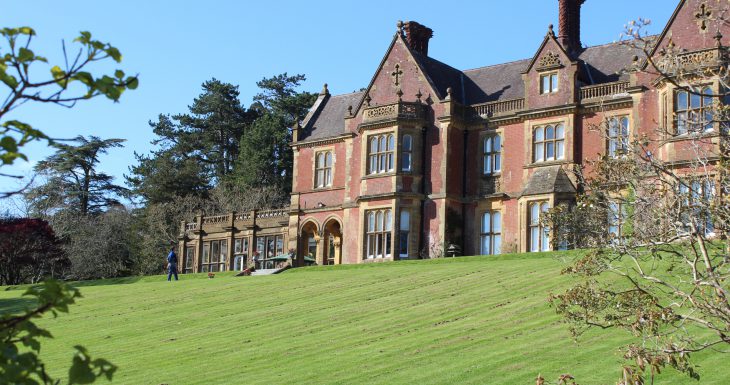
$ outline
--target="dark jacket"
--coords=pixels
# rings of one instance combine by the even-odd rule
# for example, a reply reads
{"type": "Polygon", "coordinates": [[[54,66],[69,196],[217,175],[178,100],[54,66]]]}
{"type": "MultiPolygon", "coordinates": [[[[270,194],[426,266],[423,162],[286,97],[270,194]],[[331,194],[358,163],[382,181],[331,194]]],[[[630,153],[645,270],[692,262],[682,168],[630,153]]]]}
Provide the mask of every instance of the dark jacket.
{"type": "Polygon", "coordinates": [[[174,251],[170,251],[170,252],[167,257],[167,262],[171,264],[177,264],[177,257],[174,251]]]}

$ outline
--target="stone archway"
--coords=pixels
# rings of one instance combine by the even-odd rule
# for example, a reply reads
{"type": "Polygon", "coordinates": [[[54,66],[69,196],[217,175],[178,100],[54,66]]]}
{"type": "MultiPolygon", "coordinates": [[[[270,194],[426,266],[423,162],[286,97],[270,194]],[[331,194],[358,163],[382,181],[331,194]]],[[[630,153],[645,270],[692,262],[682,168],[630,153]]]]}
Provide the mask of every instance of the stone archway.
{"type": "Polygon", "coordinates": [[[301,228],[299,239],[300,244],[299,249],[299,266],[303,266],[307,264],[304,259],[306,257],[316,260],[319,265],[321,262],[318,257],[321,251],[320,242],[321,241],[320,230],[314,221],[308,221],[301,228]]]}
{"type": "Polygon", "coordinates": [[[341,251],[342,247],[342,227],[340,223],[337,219],[333,218],[326,222],[323,228],[324,237],[323,241],[323,264],[330,265],[335,265],[342,264],[342,255],[341,251]]]}

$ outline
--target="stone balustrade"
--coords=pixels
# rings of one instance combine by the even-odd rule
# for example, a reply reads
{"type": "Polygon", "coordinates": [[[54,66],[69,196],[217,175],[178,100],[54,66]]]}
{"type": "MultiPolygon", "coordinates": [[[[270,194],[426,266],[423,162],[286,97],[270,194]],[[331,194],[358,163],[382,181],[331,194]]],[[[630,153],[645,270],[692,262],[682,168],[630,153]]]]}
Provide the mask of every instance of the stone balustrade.
{"type": "Polygon", "coordinates": [[[364,110],[363,121],[367,123],[379,121],[405,119],[412,120],[426,118],[426,112],[425,105],[415,102],[399,102],[397,103],[379,106],[369,107],[364,110]]]}
{"type": "Polygon", "coordinates": [[[593,99],[610,98],[620,96],[626,96],[629,83],[628,81],[620,81],[616,82],[580,87],[580,97],[581,101],[593,99]]]}
{"type": "Polygon", "coordinates": [[[524,109],[524,98],[514,99],[486,103],[473,106],[476,114],[483,117],[490,117],[513,113],[524,109]]]}

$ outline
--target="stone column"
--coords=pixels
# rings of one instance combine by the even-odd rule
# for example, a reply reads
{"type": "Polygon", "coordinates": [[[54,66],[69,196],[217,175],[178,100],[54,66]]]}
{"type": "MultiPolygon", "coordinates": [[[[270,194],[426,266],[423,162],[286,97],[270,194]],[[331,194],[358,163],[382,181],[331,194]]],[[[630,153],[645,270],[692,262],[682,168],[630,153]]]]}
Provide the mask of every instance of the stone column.
{"type": "Polygon", "coordinates": [[[335,248],[334,264],[338,265],[342,264],[341,255],[341,245],[342,237],[340,236],[334,236],[334,250],[335,248]]]}
{"type": "Polygon", "coordinates": [[[224,229],[229,232],[228,241],[227,258],[226,267],[229,272],[233,269],[234,263],[233,259],[234,257],[235,231],[236,231],[235,222],[236,213],[235,211],[228,214],[227,225],[224,229]]]}
{"type": "Polygon", "coordinates": [[[197,227],[194,233],[196,235],[197,247],[196,254],[194,259],[193,270],[195,272],[200,272],[200,267],[203,250],[203,242],[204,236],[203,225],[204,217],[201,213],[201,215],[196,216],[195,220],[197,227]]]}
{"type": "Polygon", "coordinates": [[[323,265],[324,257],[324,245],[325,237],[324,237],[320,234],[314,234],[314,238],[317,244],[316,261],[317,265],[323,265]]]}

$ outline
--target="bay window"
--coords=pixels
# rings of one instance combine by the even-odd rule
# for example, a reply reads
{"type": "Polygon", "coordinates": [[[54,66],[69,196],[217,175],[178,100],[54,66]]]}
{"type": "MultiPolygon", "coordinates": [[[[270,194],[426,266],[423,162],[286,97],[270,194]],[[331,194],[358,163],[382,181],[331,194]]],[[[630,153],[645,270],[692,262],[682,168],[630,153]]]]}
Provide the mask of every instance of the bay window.
{"type": "Polygon", "coordinates": [[[366,227],[367,231],[366,236],[366,259],[387,258],[392,257],[392,211],[389,209],[382,209],[380,210],[371,210],[366,213],[366,227]]]}

